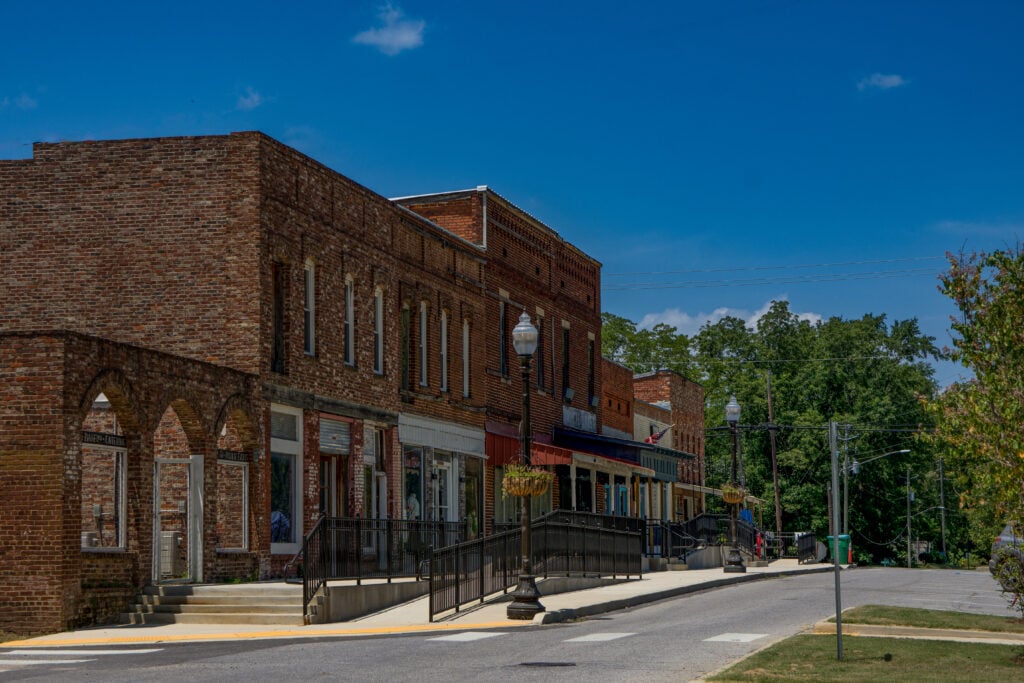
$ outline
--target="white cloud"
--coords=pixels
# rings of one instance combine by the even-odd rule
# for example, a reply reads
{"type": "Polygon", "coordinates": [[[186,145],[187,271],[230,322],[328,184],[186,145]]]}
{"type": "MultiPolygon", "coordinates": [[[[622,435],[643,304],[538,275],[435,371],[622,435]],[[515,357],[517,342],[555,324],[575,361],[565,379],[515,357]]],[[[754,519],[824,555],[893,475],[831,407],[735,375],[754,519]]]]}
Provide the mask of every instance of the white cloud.
{"type": "Polygon", "coordinates": [[[38,104],[37,100],[26,93],[22,93],[12,99],[11,97],[5,96],[0,100],[0,109],[6,109],[13,105],[15,107],[22,110],[31,110],[37,108],[38,104]]]}
{"type": "Polygon", "coordinates": [[[264,103],[264,100],[260,93],[251,87],[247,87],[245,94],[239,96],[236,105],[236,109],[243,111],[250,111],[258,107],[264,103]]]}
{"type": "Polygon", "coordinates": [[[898,74],[890,74],[874,73],[869,76],[862,79],[857,85],[858,90],[863,91],[869,89],[887,90],[904,86],[908,84],[908,81],[898,74]]]}
{"type": "Polygon", "coordinates": [[[405,19],[402,10],[390,4],[383,6],[378,16],[381,21],[381,26],[365,30],[354,36],[353,42],[374,47],[386,55],[393,56],[405,50],[420,47],[423,43],[423,35],[425,28],[425,21],[405,19]]]}
{"type": "Polygon", "coordinates": [[[37,101],[26,93],[22,93],[14,101],[16,106],[21,109],[27,110],[35,109],[38,105],[37,101]]]}
{"type": "MultiPolygon", "coordinates": [[[[673,307],[660,312],[646,314],[638,323],[638,328],[650,329],[661,322],[676,328],[678,332],[691,336],[696,335],[705,324],[714,324],[726,317],[734,317],[743,320],[748,328],[754,329],[760,320],[770,309],[773,301],[784,301],[786,297],[778,297],[767,302],[758,309],[754,311],[724,307],[717,308],[709,313],[702,312],[692,315],[673,307]]],[[[817,312],[794,313],[798,319],[815,325],[823,319],[817,312]]]]}

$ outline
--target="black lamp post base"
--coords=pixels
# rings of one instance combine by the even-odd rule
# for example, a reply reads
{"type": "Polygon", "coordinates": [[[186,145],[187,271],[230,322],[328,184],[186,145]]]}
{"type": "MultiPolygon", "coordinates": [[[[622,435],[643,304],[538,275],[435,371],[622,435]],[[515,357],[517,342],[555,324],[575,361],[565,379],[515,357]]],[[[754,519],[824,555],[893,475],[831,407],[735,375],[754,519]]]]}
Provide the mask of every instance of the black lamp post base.
{"type": "Polygon", "coordinates": [[[731,547],[728,551],[726,557],[726,562],[724,568],[724,573],[746,573],[746,567],[743,561],[742,555],[736,547],[731,547]]]}
{"type": "Polygon", "coordinates": [[[539,601],[540,594],[536,585],[535,576],[531,574],[520,574],[517,589],[512,593],[513,601],[507,606],[507,619],[532,620],[535,615],[546,610],[539,601]]]}

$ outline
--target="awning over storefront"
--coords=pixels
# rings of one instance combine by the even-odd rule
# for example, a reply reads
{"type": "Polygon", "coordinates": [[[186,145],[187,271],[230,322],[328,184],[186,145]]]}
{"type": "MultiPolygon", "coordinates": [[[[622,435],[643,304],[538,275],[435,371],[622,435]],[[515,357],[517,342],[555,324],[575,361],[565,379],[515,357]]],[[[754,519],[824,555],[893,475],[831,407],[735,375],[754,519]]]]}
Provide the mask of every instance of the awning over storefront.
{"type": "Polygon", "coordinates": [[[573,451],[572,456],[573,463],[579,466],[608,472],[616,475],[628,477],[635,473],[640,476],[651,477],[655,476],[655,471],[637,464],[616,459],[592,454],[582,453],[573,451]]]}
{"type": "Polygon", "coordinates": [[[401,413],[398,420],[399,438],[402,443],[428,446],[437,449],[451,451],[485,457],[484,430],[407,413],[401,413]]]}
{"type": "Polygon", "coordinates": [[[573,458],[573,451],[549,444],[537,443],[531,443],[531,463],[535,465],[570,465],[573,458]]]}

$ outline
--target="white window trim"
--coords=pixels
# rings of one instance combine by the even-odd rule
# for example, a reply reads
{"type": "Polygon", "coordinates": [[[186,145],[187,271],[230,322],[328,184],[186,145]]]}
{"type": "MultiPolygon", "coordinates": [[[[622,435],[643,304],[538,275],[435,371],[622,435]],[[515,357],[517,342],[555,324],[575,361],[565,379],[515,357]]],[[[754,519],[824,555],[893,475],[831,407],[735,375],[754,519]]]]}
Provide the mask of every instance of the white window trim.
{"type": "Polygon", "coordinates": [[[440,389],[443,393],[448,391],[448,356],[447,352],[448,342],[448,314],[446,310],[442,310],[440,320],[440,350],[439,354],[441,378],[440,379],[440,389]]]}
{"type": "Polygon", "coordinates": [[[463,318],[462,345],[462,392],[463,398],[470,398],[470,374],[471,360],[470,355],[471,351],[470,338],[471,326],[468,318],[463,318]]]}
{"type": "Polygon", "coordinates": [[[384,307],[383,304],[383,290],[379,287],[375,289],[374,298],[374,366],[373,371],[377,374],[384,374],[384,345],[383,322],[384,307]]]}
{"type": "Polygon", "coordinates": [[[270,451],[283,454],[294,455],[295,459],[295,466],[293,486],[293,536],[297,541],[290,543],[271,543],[271,554],[296,554],[301,547],[301,540],[304,536],[303,523],[304,502],[302,484],[304,471],[303,454],[303,409],[276,404],[271,404],[271,411],[296,416],[296,440],[292,441],[287,439],[271,438],[270,451]]]}
{"type": "Polygon", "coordinates": [[[306,355],[315,356],[316,342],[315,326],[316,300],[315,265],[311,260],[307,260],[304,267],[303,299],[304,309],[304,351],[306,355]]]}
{"type": "Polygon", "coordinates": [[[428,352],[428,307],[427,302],[420,302],[419,329],[419,345],[420,355],[419,381],[420,387],[427,387],[429,383],[428,352]]]}
{"type": "Polygon", "coordinates": [[[127,452],[124,448],[108,446],[97,444],[86,444],[92,450],[99,451],[112,455],[115,475],[115,486],[118,497],[118,508],[116,512],[118,520],[116,535],[118,541],[117,545],[104,547],[100,546],[82,546],[81,550],[95,552],[124,551],[127,547],[127,452]]]}
{"type": "Polygon", "coordinates": [[[344,362],[349,365],[355,365],[355,354],[354,350],[355,346],[354,303],[354,279],[350,276],[346,276],[345,283],[345,309],[344,328],[345,332],[344,343],[344,362]]]}

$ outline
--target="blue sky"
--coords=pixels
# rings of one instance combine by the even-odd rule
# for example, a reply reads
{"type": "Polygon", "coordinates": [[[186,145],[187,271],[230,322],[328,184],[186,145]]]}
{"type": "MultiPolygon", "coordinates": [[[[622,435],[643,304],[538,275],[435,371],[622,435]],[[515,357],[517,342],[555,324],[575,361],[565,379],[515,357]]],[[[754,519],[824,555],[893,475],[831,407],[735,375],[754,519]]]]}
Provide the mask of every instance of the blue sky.
{"type": "MultiPolygon", "coordinates": [[[[947,345],[950,304],[936,290],[946,251],[987,250],[1016,244],[1024,228],[1024,2],[813,2],[809,0],[669,2],[363,2],[266,2],[90,3],[34,1],[6,5],[0,47],[0,158],[28,158],[33,141],[120,138],[262,130],[387,197],[487,185],[542,220],[603,263],[603,309],[649,325],[663,320],[688,333],[726,313],[752,319],[774,298],[811,318],[885,313],[891,320],[917,317],[925,331],[947,345]]],[[[944,384],[957,378],[958,370],[944,363],[936,376],[944,384]]]]}

